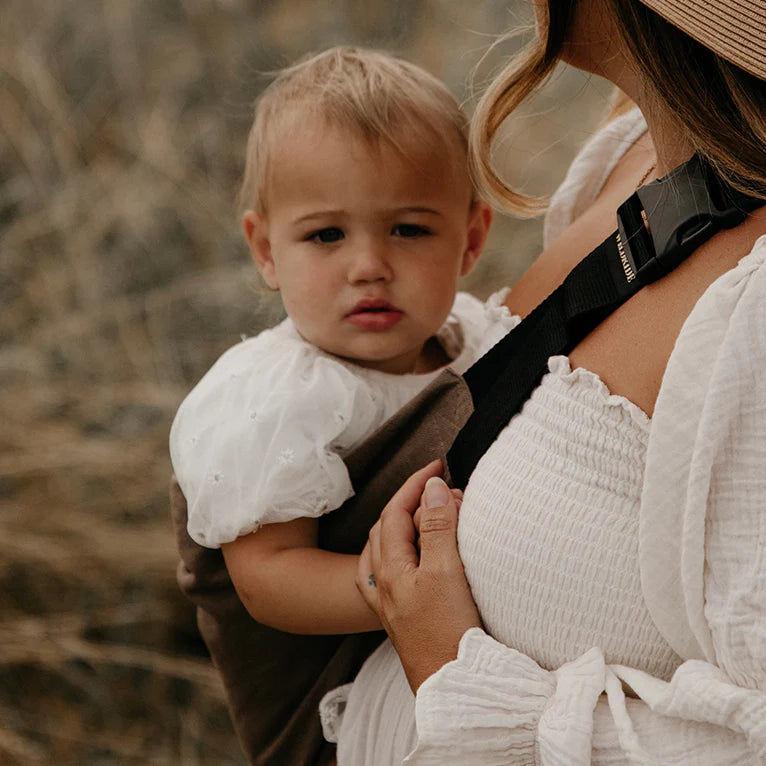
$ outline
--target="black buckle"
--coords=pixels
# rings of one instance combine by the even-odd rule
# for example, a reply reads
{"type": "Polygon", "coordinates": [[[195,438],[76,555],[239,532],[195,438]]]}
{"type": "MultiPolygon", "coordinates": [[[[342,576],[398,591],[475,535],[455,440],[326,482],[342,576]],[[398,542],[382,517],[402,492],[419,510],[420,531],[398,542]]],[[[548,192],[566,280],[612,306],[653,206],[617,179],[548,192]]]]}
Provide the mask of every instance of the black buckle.
{"type": "Polygon", "coordinates": [[[649,284],[667,274],[698,247],[721,229],[734,227],[745,219],[749,205],[743,203],[748,199],[723,185],[706,162],[696,153],[691,160],[676,168],[665,176],[639,189],[618,208],[618,249],[628,283],[637,278],[642,285],[649,284]]]}

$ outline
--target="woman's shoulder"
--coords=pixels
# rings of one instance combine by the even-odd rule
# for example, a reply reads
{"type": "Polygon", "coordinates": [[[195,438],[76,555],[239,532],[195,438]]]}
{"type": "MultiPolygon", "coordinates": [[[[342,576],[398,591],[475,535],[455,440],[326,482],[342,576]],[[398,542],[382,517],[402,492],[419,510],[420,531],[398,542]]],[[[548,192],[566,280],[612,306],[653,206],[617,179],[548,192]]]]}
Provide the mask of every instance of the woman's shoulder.
{"type": "Polygon", "coordinates": [[[726,618],[753,627],[753,620],[766,620],[764,614],[748,610],[745,603],[726,591],[733,576],[741,581],[737,588],[754,603],[753,593],[763,589],[762,572],[753,563],[759,546],[766,544],[766,525],[762,522],[766,499],[766,474],[758,456],[766,443],[766,391],[761,378],[766,365],[766,236],[761,236],[747,255],[708,287],[684,323],[666,369],[655,408],[648,447],[642,501],[640,538],[642,587],[654,621],[678,653],[685,658],[713,658],[723,638],[710,628],[710,615],[726,613],[726,618]]]}
{"type": "Polygon", "coordinates": [[[544,226],[544,242],[546,246],[551,242],[594,202],[607,179],[623,156],[647,130],[647,124],[640,110],[636,107],[616,117],[605,124],[588,140],[572,162],[563,181],[551,198],[544,226]]]}
{"type": "MultiPolygon", "coordinates": [[[[683,326],[670,360],[675,357],[685,364],[698,360],[698,364],[705,364],[730,353],[732,346],[743,342],[752,346],[752,353],[748,355],[751,362],[754,358],[753,354],[766,353],[766,348],[762,345],[766,338],[766,234],[756,240],[751,250],[730,269],[713,281],[696,303],[683,326]]],[[[731,360],[739,364],[746,360],[731,360]]]]}
{"type": "Polygon", "coordinates": [[[670,423],[675,423],[678,403],[697,403],[699,418],[715,414],[702,411],[703,400],[710,397],[716,386],[729,379],[737,379],[738,396],[748,395],[748,383],[754,395],[766,389],[752,374],[766,365],[766,234],[756,240],[749,253],[742,257],[735,266],[721,275],[707,287],[684,322],[666,367],[655,411],[653,428],[661,437],[662,429],[655,428],[667,417],[670,423]]]}

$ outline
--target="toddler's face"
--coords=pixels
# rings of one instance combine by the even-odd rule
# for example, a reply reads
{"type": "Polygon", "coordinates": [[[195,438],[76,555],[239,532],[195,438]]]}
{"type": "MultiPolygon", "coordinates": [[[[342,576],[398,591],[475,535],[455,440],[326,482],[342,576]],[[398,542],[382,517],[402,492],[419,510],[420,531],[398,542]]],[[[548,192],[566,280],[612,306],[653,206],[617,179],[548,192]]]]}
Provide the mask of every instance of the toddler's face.
{"type": "Polygon", "coordinates": [[[492,214],[484,203],[471,204],[471,190],[465,173],[457,174],[449,157],[423,151],[409,161],[388,146],[373,147],[341,129],[322,127],[287,134],[272,160],[267,196],[267,211],[262,217],[251,211],[245,215],[244,228],[259,269],[269,285],[280,290],[285,307],[303,337],[326,351],[376,369],[397,373],[420,371],[424,344],[444,323],[454,300],[458,277],[470,271],[483,246],[492,214]]]}

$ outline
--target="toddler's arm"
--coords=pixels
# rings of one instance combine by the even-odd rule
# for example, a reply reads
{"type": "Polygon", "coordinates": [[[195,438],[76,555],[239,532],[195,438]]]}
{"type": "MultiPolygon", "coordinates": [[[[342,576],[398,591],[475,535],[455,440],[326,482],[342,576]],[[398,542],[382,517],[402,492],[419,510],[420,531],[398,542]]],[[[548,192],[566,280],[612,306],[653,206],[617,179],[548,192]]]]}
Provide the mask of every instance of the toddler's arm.
{"type": "Polygon", "coordinates": [[[242,602],[250,614],[259,622],[286,632],[302,634],[345,634],[381,629],[377,615],[368,607],[354,584],[359,556],[334,553],[317,548],[318,520],[308,518],[299,518],[292,521],[264,525],[256,532],[222,545],[222,552],[233,583],[242,602]]]}

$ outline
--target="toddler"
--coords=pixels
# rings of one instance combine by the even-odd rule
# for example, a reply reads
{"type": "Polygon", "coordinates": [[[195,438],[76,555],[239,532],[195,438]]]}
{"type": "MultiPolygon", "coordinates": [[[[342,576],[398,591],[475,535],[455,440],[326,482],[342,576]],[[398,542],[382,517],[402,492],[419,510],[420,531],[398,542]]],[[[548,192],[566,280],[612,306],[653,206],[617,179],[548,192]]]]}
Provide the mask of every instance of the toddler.
{"type": "Polygon", "coordinates": [[[244,605],[258,622],[292,633],[329,634],[360,632],[381,627],[355,588],[356,557],[317,548],[318,517],[341,506],[354,492],[342,459],[447,366],[462,372],[509,330],[511,321],[498,296],[485,306],[467,294],[456,294],[457,279],[472,269],[483,247],[491,221],[490,207],[475,198],[467,166],[467,119],[444,85],[421,69],[385,54],[337,47],[283,71],[260,98],[249,140],[242,196],[244,233],[263,280],[280,293],[288,316],[281,324],[227,350],[183,401],[171,428],[170,449],[175,473],[188,502],[188,534],[203,547],[221,547],[230,576],[244,605]]]}

